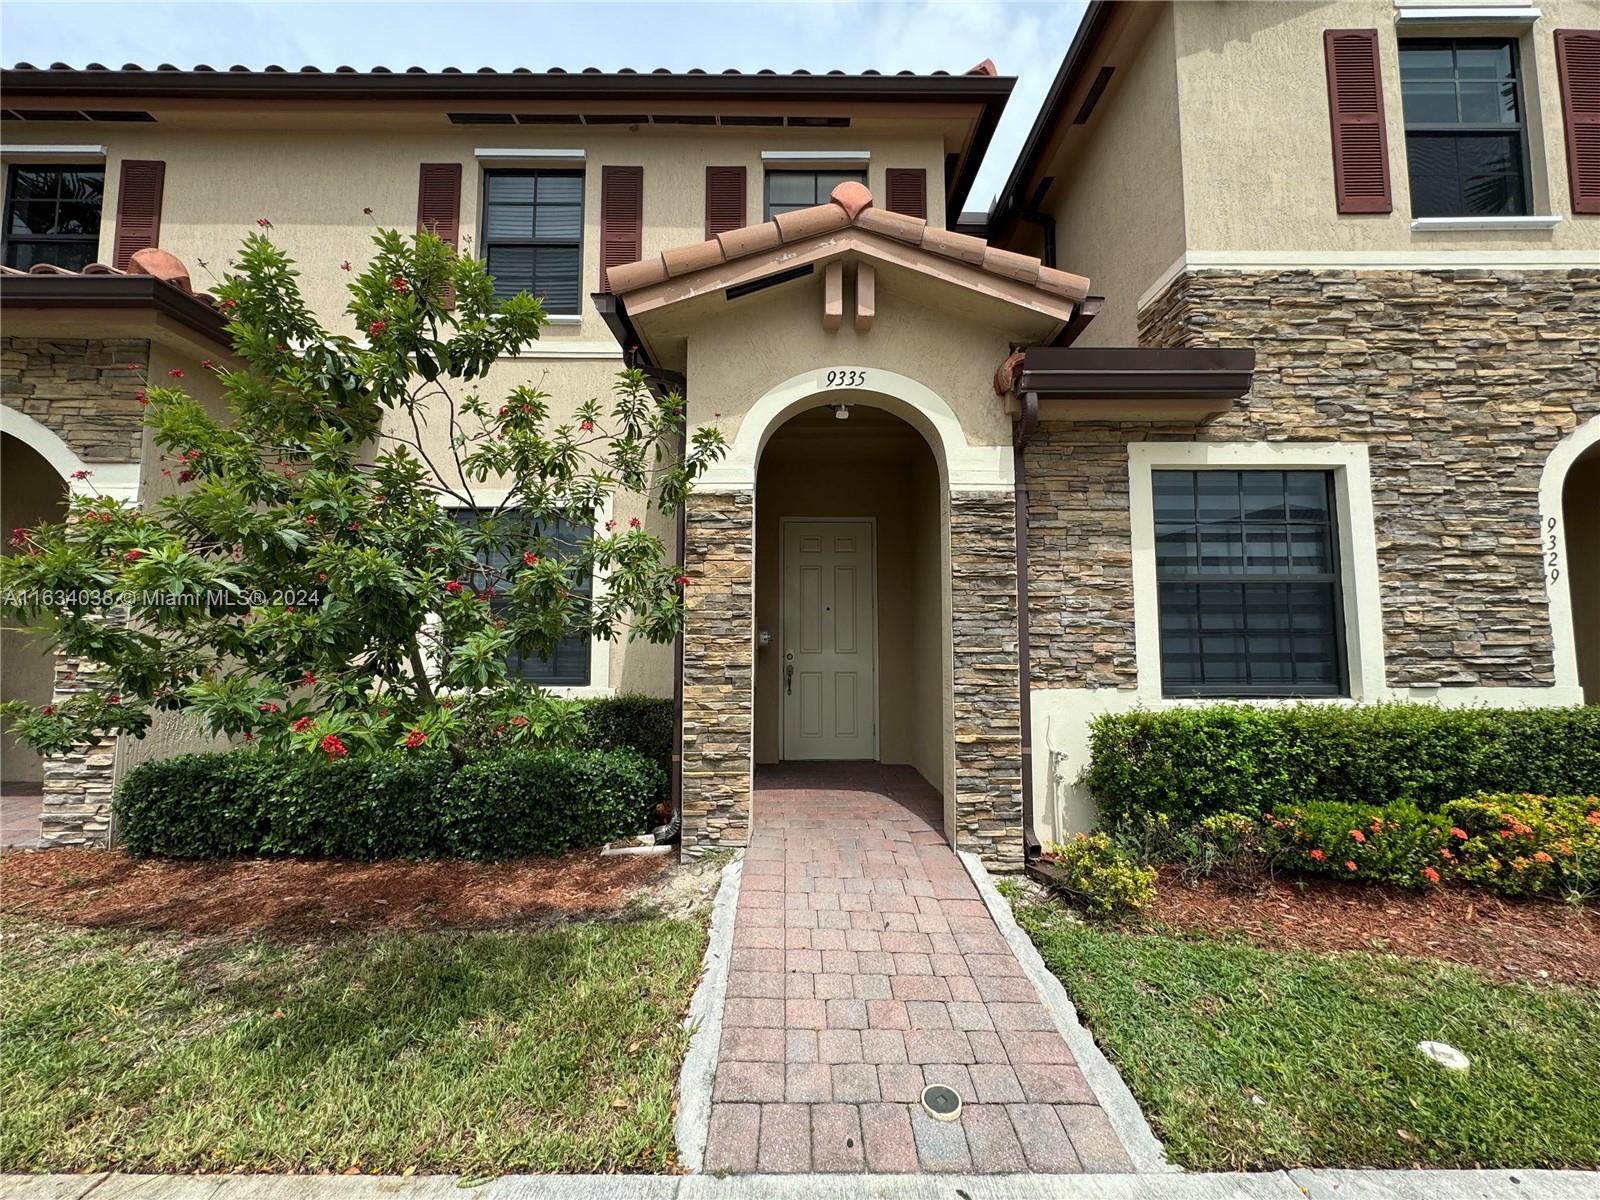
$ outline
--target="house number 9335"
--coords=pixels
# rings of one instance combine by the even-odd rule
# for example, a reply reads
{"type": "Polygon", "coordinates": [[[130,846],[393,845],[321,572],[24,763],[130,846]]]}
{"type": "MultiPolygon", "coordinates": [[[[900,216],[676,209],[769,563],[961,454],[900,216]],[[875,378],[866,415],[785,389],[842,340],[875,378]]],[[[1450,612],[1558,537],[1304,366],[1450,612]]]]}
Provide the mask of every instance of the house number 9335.
{"type": "Polygon", "coordinates": [[[845,387],[867,387],[867,371],[858,369],[831,369],[825,373],[825,385],[830,388],[845,387]]]}

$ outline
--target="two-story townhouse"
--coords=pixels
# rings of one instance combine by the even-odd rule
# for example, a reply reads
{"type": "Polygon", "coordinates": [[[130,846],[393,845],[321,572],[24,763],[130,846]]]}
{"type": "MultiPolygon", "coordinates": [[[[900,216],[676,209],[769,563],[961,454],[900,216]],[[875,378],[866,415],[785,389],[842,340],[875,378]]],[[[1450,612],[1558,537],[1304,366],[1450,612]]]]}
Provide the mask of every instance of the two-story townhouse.
{"type": "MultiPolygon", "coordinates": [[[[528,360],[499,364],[494,387],[540,378],[559,401],[599,393],[623,356],[686,389],[691,424],[717,423],[731,451],[692,498],[678,534],[691,584],[678,666],[664,647],[573,647],[584,669],[535,678],[679,694],[684,850],[745,842],[761,764],[840,760],[903,764],[940,792],[946,837],[1012,867],[1030,840],[1084,827],[1093,814],[1075,785],[1095,713],[1208,699],[1574,703],[1596,685],[1600,294],[1600,10],[1573,0],[1533,8],[1351,4],[1092,4],[994,211],[962,215],[965,193],[1011,82],[983,70],[966,76],[536,76],[15,70],[4,77],[8,167],[103,165],[107,211],[92,256],[151,244],[214,270],[258,217],[305,263],[314,301],[330,310],[369,225],[434,224],[567,312],[528,360]],[[99,161],[61,134],[67,116],[108,143],[99,161]]],[[[51,416],[70,388],[26,379],[43,368],[89,390],[121,349],[66,363],[114,314],[86,309],[90,289],[143,287],[202,327],[206,306],[161,283],[104,274],[4,279],[7,352],[6,432],[69,467],[71,430],[51,416]]],[[[103,827],[102,805],[81,801],[83,762],[63,765],[59,830],[103,827]]],[[[69,215],[89,185],[67,172],[45,199],[69,215]]]]}

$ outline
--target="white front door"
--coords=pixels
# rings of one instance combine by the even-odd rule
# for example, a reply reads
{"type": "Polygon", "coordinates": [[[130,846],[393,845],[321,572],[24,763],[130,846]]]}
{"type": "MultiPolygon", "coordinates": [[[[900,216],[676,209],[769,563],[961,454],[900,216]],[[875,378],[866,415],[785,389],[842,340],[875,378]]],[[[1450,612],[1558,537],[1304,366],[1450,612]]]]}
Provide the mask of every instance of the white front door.
{"type": "Polygon", "coordinates": [[[876,694],[874,524],[866,520],[784,520],[781,665],[784,760],[871,760],[876,758],[876,694]]]}

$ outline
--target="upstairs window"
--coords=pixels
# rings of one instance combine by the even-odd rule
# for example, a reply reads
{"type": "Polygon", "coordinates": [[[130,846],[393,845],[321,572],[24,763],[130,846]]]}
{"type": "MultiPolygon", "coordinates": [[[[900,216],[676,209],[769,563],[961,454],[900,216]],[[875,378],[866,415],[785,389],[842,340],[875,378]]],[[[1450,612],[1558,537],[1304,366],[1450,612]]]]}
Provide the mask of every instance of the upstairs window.
{"type": "Polygon", "coordinates": [[[1162,687],[1167,696],[1330,696],[1346,694],[1341,595],[1333,472],[1313,470],[1209,470],[1158,470],[1152,471],[1162,687]]]}
{"type": "MultiPolygon", "coordinates": [[[[586,632],[576,632],[563,637],[548,657],[512,649],[506,659],[509,678],[544,686],[588,686],[591,682],[592,641],[586,632]]],[[[554,557],[563,558],[574,551],[592,531],[582,526],[560,518],[552,523],[527,525],[527,541],[536,545],[541,538],[549,539],[547,546],[555,551],[554,557]]],[[[503,545],[479,551],[479,560],[501,572],[521,557],[519,552],[514,554],[503,545]]],[[[453,515],[462,526],[476,526],[479,514],[473,509],[456,509],[453,515]]],[[[574,582],[573,590],[586,598],[593,594],[593,578],[586,576],[574,582]]],[[[489,600],[493,615],[503,616],[508,605],[507,597],[497,595],[489,600]]],[[[516,512],[503,514],[515,520],[516,512]]]]}
{"type": "Polygon", "coordinates": [[[8,172],[4,216],[4,261],[7,266],[25,271],[37,264],[49,264],[77,271],[95,261],[98,251],[105,171],[101,165],[56,166],[13,165],[8,172]]]}
{"type": "Polygon", "coordinates": [[[866,183],[866,173],[861,171],[771,170],[765,174],[765,220],[770,220],[779,214],[826,203],[835,187],[844,182],[866,183]]]}
{"type": "Polygon", "coordinates": [[[584,176],[581,171],[531,170],[488,171],[485,181],[484,251],[489,272],[494,278],[496,295],[504,300],[524,290],[542,299],[546,313],[554,315],[580,314],[581,245],[582,241],[584,176]]]}
{"type": "Polygon", "coordinates": [[[1515,216],[1529,214],[1526,120],[1516,41],[1504,39],[1404,39],[1399,42],[1401,80],[1413,217],[1515,216]]]}

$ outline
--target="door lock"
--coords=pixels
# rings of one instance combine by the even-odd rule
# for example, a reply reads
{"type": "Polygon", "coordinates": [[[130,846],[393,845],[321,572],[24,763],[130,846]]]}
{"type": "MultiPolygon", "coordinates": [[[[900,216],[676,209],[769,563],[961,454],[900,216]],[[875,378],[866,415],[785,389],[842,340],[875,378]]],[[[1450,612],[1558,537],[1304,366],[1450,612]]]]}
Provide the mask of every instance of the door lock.
{"type": "Polygon", "coordinates": [[[794,670],[793,663],[785,664],[785,695],[792,694],[792,681],[794,670]]]}

